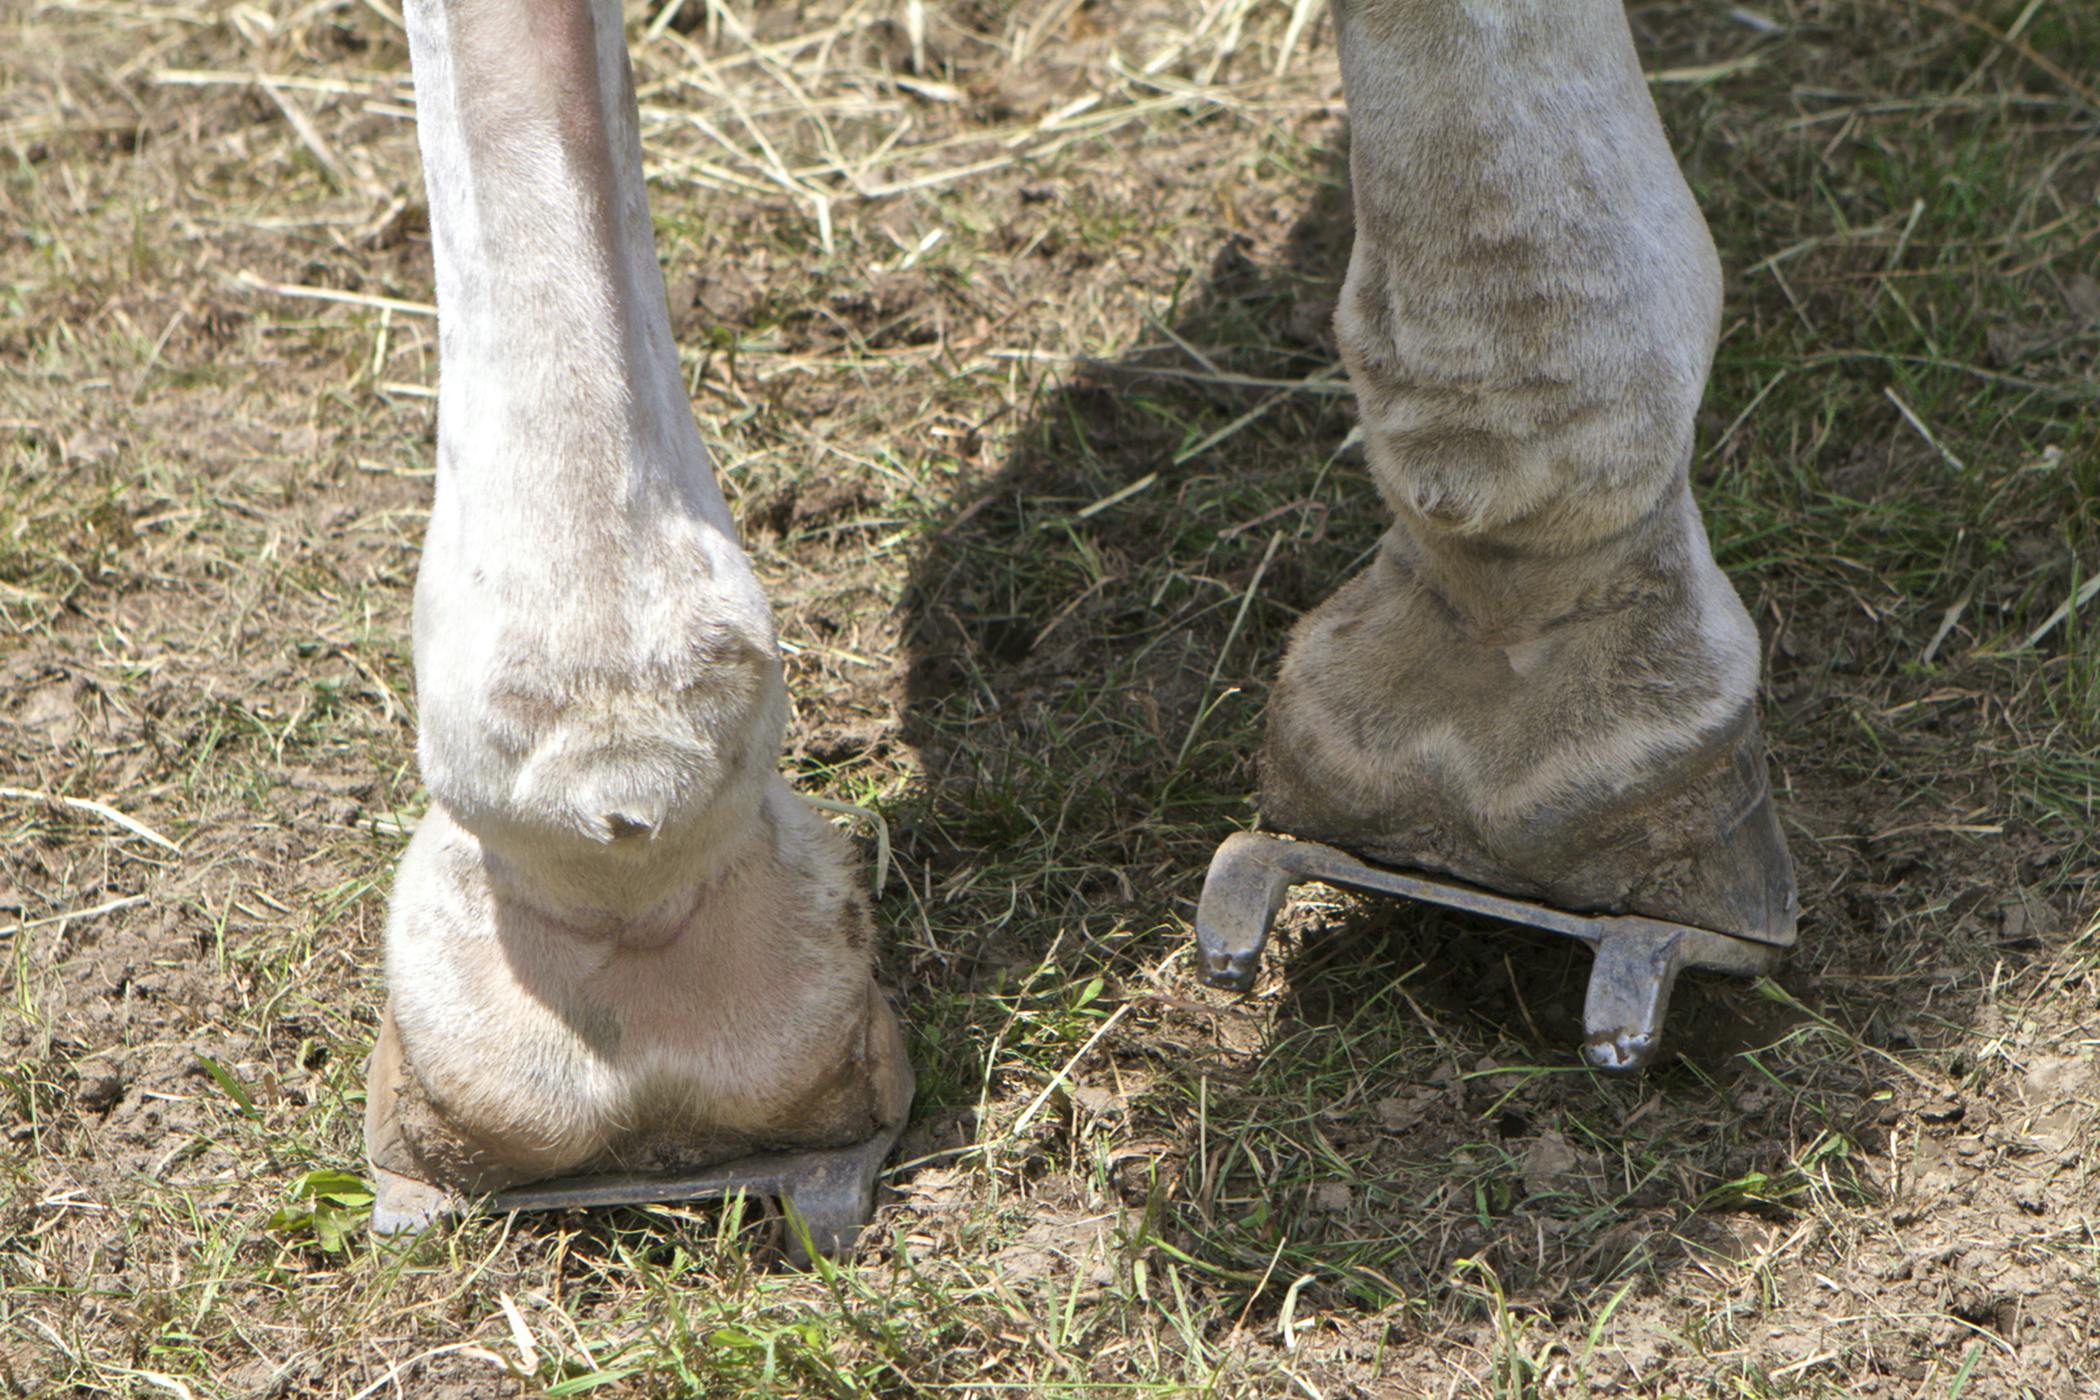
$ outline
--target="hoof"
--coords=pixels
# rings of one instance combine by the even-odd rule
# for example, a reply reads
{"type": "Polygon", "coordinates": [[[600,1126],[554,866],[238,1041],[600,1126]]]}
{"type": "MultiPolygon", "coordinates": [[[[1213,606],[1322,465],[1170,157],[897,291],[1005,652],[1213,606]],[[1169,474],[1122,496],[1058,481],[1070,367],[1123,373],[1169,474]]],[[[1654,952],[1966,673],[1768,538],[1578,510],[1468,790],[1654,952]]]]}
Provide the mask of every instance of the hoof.
{"type": "Polygon", "coordinates": [[[1765,775],[1763,741],[1755,718],[1747,714],[1709,746],[1593,805],[1574,798],[1501,822],[1481,816],[1465,795],[1434,794],[1419,805],[1396,804],[1395,810],[1340,812],[1323,796],[1309,800],[1310,776],[1281,748],[1273,731],[1264,759],[1263,821],[1278,830],[1353,852],[1377,864],[1444,875],[1510,896],[1580,913],[1642,916],[1785,948],[1796,941],[1798,903],[1794,870],[1765,775]]]}
{"type": "Polygon", "coordinates": [[[1773,805],[1756,707],[1756,629],[1711,557],[1688,494],[1680,493],[1622,539],[1566,555],[1529,551],[1506,540],[1458,544],[1397,525],[1367,567],[1297,624],[1269,703],[1259,801],[1264,827],[1337,847],[1387,867],[1437,872],[1487,889],[1582,913],[1636,915],[1781,946],[1793,942],[1797,915],[1794,871],[1773,805]]]}
{"type": "Polygon", "coordinates": [[[382,1237],[420,1233],[444,1217],[456,1213],[460,1208],[459,1197],[444,1189],[367,1162],[374,1185],[374,1198],[369,1227],[374,1235],[382,1237]]]}
{"type": "Polygon", "coordinates": [[[390,997],[368,1067],[365,1142],[379,1192],[373,1222],[380,1233],[408,1232],[464,1208],[527,1209],[709,1198],[742,1191],[786,1200],[809,1222],[819,1251],[843,1249],[868,1215],[875,1169],[907,1119],[914,1086],[900,1025],[871,973],[873,927],[844,838],[776,782],[755,833],[676,902],[579,916],[526,879],[435,804],[418,829],[397,876],[386,938],[390,997]]]}
{"type": "Polygon", "coordinates": [[[443,1218],[478,1212],[536,1211],[700,1201],[745,1194],[775,1200],[790,1214],[789,1262],[805,1264],[813,1253],[834,1257],[850,1251],[873,1214],[875,1179],[907,1120],[914,1088],[900,1026],[873,982],[869,983],[867,1020],[838,1077],[853,1080],[873,1129],[858,1141],[774,1150],[724,1152],[720,1134],[672,1131],[636,1123],[633,1141],[643,1143],[651,1169],[625,1169],[619,1142],[571,1170],[527,1180],[435,1109],[407,1061],[391,1008],[384,1017],[367,1067],[366,1156],[376,1191],[370,1228],[379,1237],[417,1233],[443,1218]]]}

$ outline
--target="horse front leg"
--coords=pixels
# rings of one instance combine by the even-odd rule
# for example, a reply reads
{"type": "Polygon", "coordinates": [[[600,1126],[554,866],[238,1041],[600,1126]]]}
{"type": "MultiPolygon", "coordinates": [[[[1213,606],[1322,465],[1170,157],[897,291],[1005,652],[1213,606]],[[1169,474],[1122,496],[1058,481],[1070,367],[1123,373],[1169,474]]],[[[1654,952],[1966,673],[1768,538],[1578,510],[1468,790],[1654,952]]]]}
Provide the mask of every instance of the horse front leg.
{"type": "Polygon", "coordinates": [[[712,1168],[722,1187],[780,1188],[771,1152],[846,1151],[857,1181],[904,1121],[912,1089],[898,1025],[871,977],[872,927],[848,844],[786,787],[777,770],[787,704],[769,608],[740,545],[683,393],[651,236],[631,77],[617,0],[413,0],[406,6],[441,314],[437,487],[414,601],[420,761],[433,801],[398,870],[385,936],[390,1008],[371,1070],[366,1146],[383,1182],[380,1227],[411,1227],[455,1199],[583,1173],[687,1181],[712,1168]]]}
{"type": "Polygon", "coordinates": [[[1389,866],[1433,871],[1563,910],[1645,916],[1772,948],[1792,942],[1796,911],[1792,864],[1771,803],[1755,702],[1760,668],[1756,629],[1713,556],[1687,481],[1696,413],[1716,343],[1721,297],[1719,262],[1648,94],[1619,0],[1337,0],[1335,8],[1351,127],[1356,239],[1335,325],[1357,396],[1371,472],[1395,520],[1371,564],[1295,627],[1272,700],[1261,774],[1264,823],[1389,866]]]}

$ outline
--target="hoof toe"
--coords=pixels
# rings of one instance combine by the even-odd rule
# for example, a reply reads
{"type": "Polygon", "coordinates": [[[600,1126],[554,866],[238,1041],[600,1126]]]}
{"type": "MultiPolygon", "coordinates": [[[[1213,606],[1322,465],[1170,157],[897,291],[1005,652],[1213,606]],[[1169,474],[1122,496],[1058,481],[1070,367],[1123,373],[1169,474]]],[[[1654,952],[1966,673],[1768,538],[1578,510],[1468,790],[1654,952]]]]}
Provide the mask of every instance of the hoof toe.
{"type": "Polygon", "coordinates": [[[1212,950],[1203,952],[1200,957],[1200,978],[1206,986],[1242,993],[1251,990],[1255,979],[1258,956],[1258,951],[1241,949],[1236,951],[1212,950]]]}
{"type": "Polygon", "coordinates": [[[1646,1068],[1654,1059],[1659,1048],[1660,1038],[1656,1034],[1621,1031],[1592,1037],[1584,1044],[1584,1058],[1594,1068],[1602,1072],[1617,1074],[1630,1074],[1646,1068]]]}
{"type": "Polygon", "coordinates": [[[420,1233],[457,1208],[457,1200],[446,1190],[373,1165],[372,1170],[375,1189],[370,1228],[374,1236],[387,1237],[420,1233]]]}

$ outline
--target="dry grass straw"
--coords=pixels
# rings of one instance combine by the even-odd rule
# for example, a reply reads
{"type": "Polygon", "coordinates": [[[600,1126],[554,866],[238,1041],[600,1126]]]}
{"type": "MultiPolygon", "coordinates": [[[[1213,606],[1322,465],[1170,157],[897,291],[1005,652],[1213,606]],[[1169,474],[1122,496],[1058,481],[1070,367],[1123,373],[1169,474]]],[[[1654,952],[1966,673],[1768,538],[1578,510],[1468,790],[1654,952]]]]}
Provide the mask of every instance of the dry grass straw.
{"type": "Polygon", "coordinates": [[[797,7],[677,0],[630,14],[647,163],[692,388],[781,620],[797,707],[789,764],[804,791],[884,823],[894,848],[881,910],[923,1094],[879,1236],[856,1267],[779,1273],[758,1207],[474,1223],[399,1251],[356,1232],[360,1070],[381,993],[374,955],[389,871],[417,817],[407,605],[428,487],[435,340],[399,16],[391,4],[237,4],[34,4],[0,15],[0,180],[22,236],[0,246],[0,952],[0,1132],[0,1392],[374,1397],[389,1393],[1407,1395],[2050,1396],[2091,1391],[2093,1024],[2096,530],[2092,324],[2076,312],[2095,234],[2090,21],[2073,5],[1794,0],[1729,13],[1636,7],[1663,110],[1734,276],[1697,488],[1769,647],[1767,724],[1814,926],[1778,980],[1682,993],[1683,1057],[1638,1084],[1591,1079],[1569,1055],[1585,962],[1570,950],[1305,892],[1259,994],[1228,1003],[1189,981],[1187,906],[1209,844],[1246,819],[1264,682],[1291,622],[1369,554],[1379,529],[1321,316],[1346,246],[1331,27],[1305,0],[1001,5],[854,0],[797,7]]]}

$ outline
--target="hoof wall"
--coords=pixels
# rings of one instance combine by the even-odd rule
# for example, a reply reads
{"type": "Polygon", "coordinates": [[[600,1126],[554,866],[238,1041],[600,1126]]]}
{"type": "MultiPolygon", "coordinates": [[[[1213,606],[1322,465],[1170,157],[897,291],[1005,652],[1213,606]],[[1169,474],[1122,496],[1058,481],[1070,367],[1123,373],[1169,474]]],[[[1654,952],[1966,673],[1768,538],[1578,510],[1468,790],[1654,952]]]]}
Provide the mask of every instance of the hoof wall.
{"type": "Polygon", "coordinates": [[[459,1202],[453,1194],[443,1189],[369,1163],[374,1185],[374,1198],[370,1222],[371,1232],[382,1237],[420,1233],[442,1217],[459,1210],[459,1202]]]}

